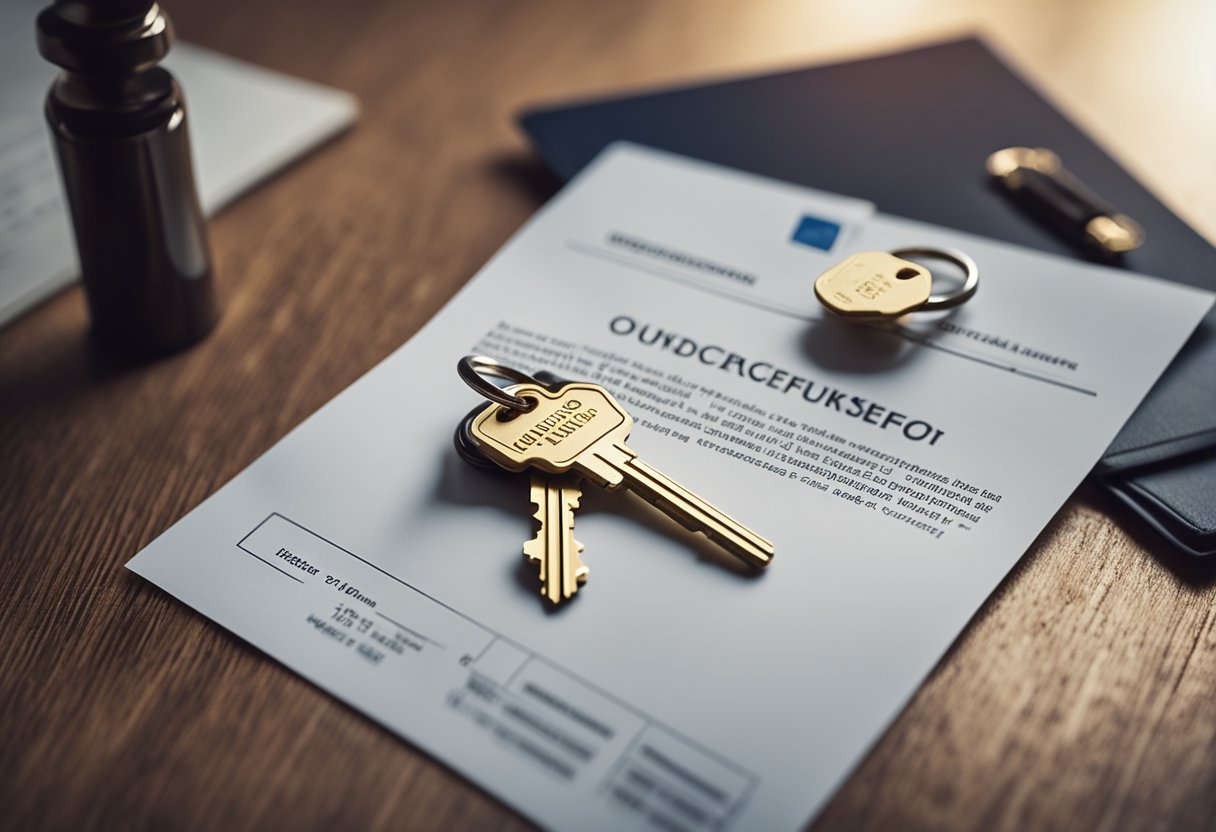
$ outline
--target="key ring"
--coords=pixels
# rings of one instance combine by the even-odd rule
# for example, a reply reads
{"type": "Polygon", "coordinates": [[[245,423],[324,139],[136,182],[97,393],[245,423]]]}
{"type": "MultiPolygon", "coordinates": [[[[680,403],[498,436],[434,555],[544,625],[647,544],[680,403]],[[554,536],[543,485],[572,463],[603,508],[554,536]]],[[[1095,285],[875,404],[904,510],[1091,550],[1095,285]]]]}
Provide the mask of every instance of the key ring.
{"type": "Polygon", "coordinates": [[[960,250],[952,248],[920,247],[908,247],[890,251],[893,256],[904,258],[909,256],[941,259],[954,264],[963,270],[965,277],[964,285],[953,293],[942,295],[931,295],[927,301],[915,311],[931,311],[951,308],[962,304],[972,297],[978,288],[979,276],[978,267],[972,258],[960,250]]]}
{"type": "Polygon", "coordinates": [[[518,383],[523,383],[541,386],[537,380],[521,371],[502,364],[488,356],[469,355],[460,359],[457,365],[457,372],[461,379],[484,398],[519,412],[529,412],[537,406],[536,401],[513,395],[486,380],[484,376],[492,376],[506,379],[518,383]]]}

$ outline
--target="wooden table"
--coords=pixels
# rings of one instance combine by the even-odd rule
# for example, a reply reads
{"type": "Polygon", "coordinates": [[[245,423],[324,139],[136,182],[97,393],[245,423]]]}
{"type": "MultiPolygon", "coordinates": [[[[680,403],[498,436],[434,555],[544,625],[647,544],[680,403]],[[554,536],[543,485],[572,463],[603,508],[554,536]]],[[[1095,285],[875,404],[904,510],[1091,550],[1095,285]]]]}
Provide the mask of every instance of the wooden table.
{"type": "MultiPolygon", "coordinates": [[[[552,192],[556,185],[531,166],[511,116],[525,103],[849,57],[979,28],[1208,236],[1216,236],[1216,70],[1210,49],[1216,27],[1213,3],[993,2],[848,3],[610,2],[258,2],[170,0],[180,36],[236,56],[353,91],[364,107],[358,127],[216,216],[210,231],[226,313],[218,332],[189,352],[144,366],[110,356],[88,343],[82,293],[70,289],[0,333],[0,824],[8,829],[161,828],[271,829],[525,828],[528,823],[449,770],[123,569],[127,559],[417,330],[552,192]]],[[[816,828],[1212,828],[1216,823],[1216,566],[1177,557],[1099,493],[1084,485],[1065,505],[817,820],[816,828]]]]}

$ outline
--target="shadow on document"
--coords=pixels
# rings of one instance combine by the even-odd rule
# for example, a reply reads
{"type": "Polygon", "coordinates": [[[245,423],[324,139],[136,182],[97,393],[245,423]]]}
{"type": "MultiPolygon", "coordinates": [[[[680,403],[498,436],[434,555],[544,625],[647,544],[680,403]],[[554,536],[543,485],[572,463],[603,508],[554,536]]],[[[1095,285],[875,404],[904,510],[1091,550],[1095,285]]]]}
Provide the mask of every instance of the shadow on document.
{"type": "Polygon", "coordinates": [[[818,320],[812,321],[804,333],[801,345],[804,353],[816,366],[843,373],[870,374],[885,372],[904,365],[918,352],[916,344],[898,331],[879,324],[859,323],[828,315],[818,320]]]}
{"type": "Polygon", "coordinates": [[[954,316],[959,310],[951,309],[945,312],[911,313],[890,322],[872,322],[852,321],[833,315],[826,315],[812,322],[804,333],[801,346],[805,355],[818,366],[838,372],[858,374],[871,374],[885,372],[907,364],[925,352],[919,347],[931,344],[940,323],[954,316]]]}

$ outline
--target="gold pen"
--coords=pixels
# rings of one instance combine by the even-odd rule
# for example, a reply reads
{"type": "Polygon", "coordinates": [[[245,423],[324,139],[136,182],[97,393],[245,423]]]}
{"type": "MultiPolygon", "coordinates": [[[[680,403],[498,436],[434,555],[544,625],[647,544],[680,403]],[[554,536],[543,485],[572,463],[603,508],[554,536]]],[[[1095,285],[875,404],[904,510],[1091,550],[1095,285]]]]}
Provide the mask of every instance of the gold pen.
{"type": "Polygon", "coordinates": [[[1058,155],[1046,148],[1010,147],[995,152],[988,157],[986,166],[989,173],[998,180],[1012,197],[1066,236],[1108,256],[1114,256],[1139,248],[1145,240],[1144,230],[1137,222],[1107,203],[1083,184],[1077,177],[1064,168],[1058,155]]]}

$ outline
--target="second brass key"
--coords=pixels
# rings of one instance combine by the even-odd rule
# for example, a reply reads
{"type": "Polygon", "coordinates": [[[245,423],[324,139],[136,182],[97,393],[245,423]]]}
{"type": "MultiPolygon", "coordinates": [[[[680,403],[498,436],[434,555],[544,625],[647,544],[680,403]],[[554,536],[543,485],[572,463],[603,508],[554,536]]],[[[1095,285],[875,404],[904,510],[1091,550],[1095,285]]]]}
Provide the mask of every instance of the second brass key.
{"type": "Polygon", "coordinates": [[[507,392],[536,403],[532,409],[522,413],[498,404],[490,405],[471,425],[470,434],[485,456],[510,471],[537,468],[556,475],[575,470],[597,485],[611,490],[625,486],[690,530],[701,532],[738,558],[755,567],[766,567],[775,553],[772,543],[639,459],[626,443],[633,424],[632,418],[602,386],[578,382],[550,390],[535,384],[520,384],[509,387],[507,392]]]}

